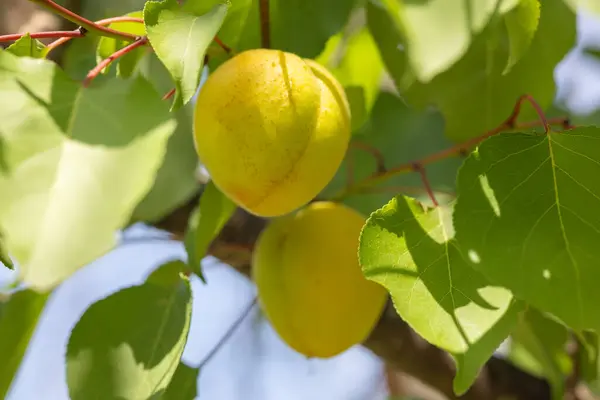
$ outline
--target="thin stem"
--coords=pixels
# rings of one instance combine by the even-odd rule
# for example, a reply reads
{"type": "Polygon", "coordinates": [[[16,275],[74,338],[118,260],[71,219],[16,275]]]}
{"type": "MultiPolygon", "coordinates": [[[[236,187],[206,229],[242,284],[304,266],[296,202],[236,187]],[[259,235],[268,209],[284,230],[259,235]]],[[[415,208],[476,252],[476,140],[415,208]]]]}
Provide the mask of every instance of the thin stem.
{"type": "Polygon", "coordinates": [[[373,146],[357,141],[352,141],[349,146],[351,147],[362,150],[372,155],[375,160],[377,167],[377,172],[382,173],[386,171],[385,160],[383,155],[380,150],[373,146]]]}
{"type": "Polygon", "coordinates": [[[439,204],[432,189],[430,182],[427,176],[425,167],[418,163],[413,164],[413,169],[419,173],[421,177],[422,182],[427,193],[435,208],[439,206],[439,204]]]}
{"type": "MultiPolygon", "coordinates": [[[[419,160],[401,164],[382,173],[370,176],[353,185],[348,187],[333,198],[338,201],[351,194],[355,194],[361,192],[366,187],[373,186],[401,174],[415,171],[415,165],[422,167],[455,156],[464,155],[470,149],[474,147],[486,139],[501,132],[513,129],[522,129],[542,126],[545,130],[547,125],[560,125],[567,129],[573,128],[568,119],[569,118],[557,118],[549,119],[541,118],[536,121],[531,121],[520,123],[514,122],[514,110],[512,116],[499,126],[479,136],[462,143],[441,151],[434,153],[419,160]]],[[[520,109],[520,100],[515,107],[520,109]]]]}
{"type": "MultiPolygon", "coordinates": [[[[29,33],[29,34],[32,39],[38,39],[59,38],[66,37],[70,38],[77,37],[83,37],[85,33],[80,30],[76,30],[72,31],[53,31],[39,32],[29,33]]],[[[0,42],[5,42],[14,41],[18,40],[28,33],[20,33],[16,34],[2,35],[0,37],[0,42]]]]}
{"type": "Polygon", "coordinates": [[[516,122],[521,110],[522,104],[524,101],[528,101],[532,105],[536,111],[538,115],[540,122],[546,133],[550,132],[550,127],[548,123],[547,119],[542,109],[539,105],[531,95],[526,94],[519,97],[516,103],[512,113],[509,117],[504,123],[507,127],[511,127],[515,126],[516,122]]]}
{"type": "Polygon", "coordinates": [[[167,100],[172,97],[175,93],[176,92],[176,88],[174,88],[170,90],[162,97],[162,100],[167,100]]]}
{"type": "Polygon", "coordinates": [[[270,8],[269,0],[259,0],[260,19],[261,35],[261,46],[266,49],[271,48],[270,25],[270,8]]]}
{"type": "Polygon", "coordinates": [[[105,27],[89,20],[63,7],[51,0],[28,0],[34,3],[38,4],[48,9],[54,13],[84,28],[90,32],[95,32],[100,35],[120,39],[133,41],[137,39],[137,36],[132,34],[118,31],[105,27]]]}
{"type": "Polygon", "coordinates": [[[199,364],[197,368],[201,369],[215,356],[220,349],[227,341],[233,334],[257,303],[257,297],[254,297],[253,299],[234,322],[223,336],[212,349],[199,364]]]}
{"type": "MultiPolygon", "coordinates": [[[[93,22],[97,25],[106,26],[116,22],[125,22],[144,23],[143,19],[141,18],[125,16],[116,17],[108,18],[100,20],[93,22]]],[[[50,52],[56,48],[72,39],[72,37],[63,37],[51,43],[47,47],[47,52],[50,52]]]]}
{"type": "Polygon", "coordinates": [[[118,58],[121,57],[139,47],[145,45],[148,41],[147,37],[143,37],[130,44],[126,46],[115,52],[101,62],[89,72],[83,82],[83,87],[88,87],[93,79],[97,77],[99,73],[111,63],[118,58]]]}
{"type": "Polygon", "coordinates": [[[231,48],[225,44],[216,36],[215,35],[214,40],[228,55],[231,55],[233,53],[234,53],[232,48],[231,48]]]}

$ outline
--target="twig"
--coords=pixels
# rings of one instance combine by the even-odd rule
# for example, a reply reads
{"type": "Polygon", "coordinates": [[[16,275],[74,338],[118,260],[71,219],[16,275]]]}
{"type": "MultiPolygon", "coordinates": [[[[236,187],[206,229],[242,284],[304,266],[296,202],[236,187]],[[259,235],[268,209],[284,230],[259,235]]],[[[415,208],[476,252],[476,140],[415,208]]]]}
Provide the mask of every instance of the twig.
{"type": "Polygon", "coordinates": [[[148,41],[147,37],[141,37],[134,42],[118,50],[102,61],[88,73],[86,77],[83,82],[83,87],[88,87],[93,79],[95,79],[102,70],[115,60],[120,57],[121,57],[137,48],[142,46],[149,42],[148,41]]]}
{"type": "Polygon", "coordinates": [[[382,153],[376,147],[368,145],[368,144],[357,141],[350,142],[350,147],[362,150],[372,155],[375,160],[377,167],[377,173],[382,173],[386,171],[385,163],[385,159],[382,153]]]}
{"type": "Polygon", "coordinates": [[[261,35],[261,46],[266,49],[271,48],[270,25],[270,19],[269,0],[259,0],[260,19],[261,35]]]}
{"type": "Polygon", "coordinates": [[[545,133],[547,133],[550,131],[550,127],[546,117],[542,109],[536,101],[530,95],[526,94],[519,97],[516,103],[512,113],[503,125],[508,128],[512,128],[516,125],[516,121],[520,113],[523,101],[527,101],[533,106],[537,113],[539,118],[539,121],[544,129],[545,133]]]}
{"type": "Polygon", "coordinates": [[[174,88],[170,90],[162,97],[162,100],[167,100],[172,97],[175,93],[176,92],[176,88],[174,88]]]}
{"type": "MultiPolygon", "coordinates": [[[[348,187],[332,198],[339,200],[351,194],[359,192],[366,186],[371,186],[385,181],[395,176],[405,173],[414,172],[416,163],[422,167],[454,156],[465,155],[466,151],[476,146],[484,140],[501,132],[513,129],[521,129],[542,126],[546,129],[546,125],[559,125],[570,129],[574,127],[569,123],[568,117],[548,119],[541,118],[537,121],[530,121],[522,123],[513,122],[513,114],[512,116],[499,126],[487,132],[482,135],[471,139],[465,142],[444,150],[437,152],[418,160],[401,164],[382,173],[373,175],[366,178],[352,186],[348,187]]],[[[518,103],[520,108],[521,99],[518,103]]]]}
{"type": "MultiPolygon", "coordinates": [[[[96,21],[94,23],[101,26],[106,26],[116,22],[127,22],[142,23],[144,22],[142,18],[133,17],[125,16],[116,17],[108,18],[96,21]]],[[[56,48],[72,39],[72,37],[63,37],[51,43],[47,47],[47,52],[50,52],[56,48]]]]}
{"type": "Polygon", "coordinates": [[[226,53],[230,55],[235,52],[233,50],[233,49],[225,44],[216,36],[215,35],[214,40],[226,53]]]}
{"type": "Polygon", "coordinates": [[[84,28],[90,32],[95,32],[100,35],[120,39],[133,41],[137,39],[137,36],[129,33],[122,32],[105,27],[89,20],[59,5],[51,0],[28,0],[34,3],[38,4],[48,9],[52,12],[84,28]]]}
{"type": "MultiPolygon", "coordinates": [[[[58,38],[69,37],[67,38],[82,37],[86,34],[84,31],[78,29],[73,31],[52,31],[29,33],[29,34],[32,39],[39,39],[58,38]]],[[[20,33],[18,34],[14,34],[4,35],[0,36],[0,42],[5,42],[14,41],[18,40],[28,33],[20,33]]]]}
{"type": "Polygon", "coordinates": [[[426,191],[428,195],[434,206],[434,207],[438,207],[439,205],[432,189],[431,185],[427,176],[425,167],[418,163],[414,163],[413,168],[413,170],[419,173],[423,184],[426,191]]]}
{"type": "Polygon", "coordinates": [[[202,369],[217,353],[220,349],[227,341],[233,334],[257,303],[257,297],[254,297],[253,299],[233,323],[223,336],[212,349],[204,358],[199,364],[197,368],[202,369]]]}

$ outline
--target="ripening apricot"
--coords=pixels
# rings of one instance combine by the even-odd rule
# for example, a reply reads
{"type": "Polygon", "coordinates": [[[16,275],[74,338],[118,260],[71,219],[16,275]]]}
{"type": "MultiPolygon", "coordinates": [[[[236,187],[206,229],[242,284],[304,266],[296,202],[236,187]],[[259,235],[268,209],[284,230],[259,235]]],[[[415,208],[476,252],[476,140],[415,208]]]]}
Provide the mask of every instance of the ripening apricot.
{"type": "Polygon", "coordinates": [[[325,68],[310,60],[305,60],[293,54],[277,50],[254,49],[240,53],[224,63],[211,73],[199,92],[195,107],[194,124],[194,139],[197,152],[216,186],[239,206],[256,215],[267,217],[279,216],[295,210],[308,203],[330,182],[343,160],[350,138],[350,108],[343,88],[325,68]]]}
{"type": "Polygon", "coordinates": [[[259,237],[253,255],[253,278],[257,286],[259,301],[266,316],[277,333],[293,349],[309,357],[325,358],[334,356],[365,340],[378,320],[386,302],[387,292],[382,286],[365,278],[360,268],[357,253],[359,236],[366,219],[353,209],[341,204],[330,202],[314,202],[297,212],[273,219],[259,237]]]}

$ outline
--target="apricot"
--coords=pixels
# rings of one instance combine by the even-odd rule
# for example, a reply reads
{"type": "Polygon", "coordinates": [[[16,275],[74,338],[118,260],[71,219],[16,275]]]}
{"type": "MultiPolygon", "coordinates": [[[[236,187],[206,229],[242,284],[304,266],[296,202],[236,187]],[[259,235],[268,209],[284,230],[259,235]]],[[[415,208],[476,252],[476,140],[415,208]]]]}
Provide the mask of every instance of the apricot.
{"type": "Polygon", "coordinates": [[[360,268],[357,253],[359,236],[366,219],[361,214],[344,205],[331,202],[315,202],[294,213],[273,219],[260,234],[253,255],[252,275],[257,287],[259,303],[266,317],[283,341],[299,353],[312,358],[326,358],[334,356],[365,340],[378,320],[386,302],[387,292],[382,286],[365,278],[360,268]]]}
{"type": "Polygon", "coordinates": [[[265,217],[281,216],[308,204],[331,181],[343,160],[350,138],[350,109],[344,90],[328,70],[311,60],[305,60],[293,54],[277,50],[255,49],[242,52],[225,62],[210,74],[198,94],[194,115],[194,142],[199,157],[217,187],[236,204],[253,214],[265,217]]]}

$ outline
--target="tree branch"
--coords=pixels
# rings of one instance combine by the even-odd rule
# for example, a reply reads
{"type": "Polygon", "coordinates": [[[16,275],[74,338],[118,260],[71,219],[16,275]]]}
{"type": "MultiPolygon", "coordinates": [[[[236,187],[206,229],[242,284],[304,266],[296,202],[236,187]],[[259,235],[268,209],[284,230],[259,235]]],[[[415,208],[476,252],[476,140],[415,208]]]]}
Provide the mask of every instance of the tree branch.
{"type": "MultiPolygon", "coordinates": [[[[403,321],[389,305],[371,335],[363,345],[368,348],[392,366],[407,373],[442,393],[450,399],[458,399],[453,393],[452,384],[455,373],[455,366],[448,354],[426,342],[403,321]]],[[[550,400],[550,390],[547,382],[536,377],[527,374],[499,358],[492,358],[484,367],[472,388],[459,399],[464,400],[496,400],[509,395],[516,400],[550,400]]],[[[209,254],[232,266],[243,274],[249,277],[250,271],[252,250],[259,234],[266,225],[267,220],[250,214],[238,208],[219,235],[210,246],[209,254]]],[[[198,203],[200,194],[153,226],[171,232],[175,237],[182,238],[191,212],[198,203]]]]}

